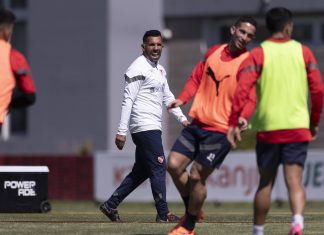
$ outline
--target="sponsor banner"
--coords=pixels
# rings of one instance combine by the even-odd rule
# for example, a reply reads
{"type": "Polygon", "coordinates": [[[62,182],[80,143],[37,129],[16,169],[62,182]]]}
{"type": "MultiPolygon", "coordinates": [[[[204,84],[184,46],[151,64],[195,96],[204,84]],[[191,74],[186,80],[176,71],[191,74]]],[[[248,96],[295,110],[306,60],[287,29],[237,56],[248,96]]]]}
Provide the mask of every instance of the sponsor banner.
{"type": "MultiPolygon", "coordinates": [[[[227,157],[221,167],[210,176],[207,182],[207,201],[252,201],[258,184],[259,177],[256,165],[256,157],[254,152],[231,152],[227,157]]],[[[95,156],[95,199],[99,201],[105,201],[109,197],[131,170],[134,163],[134,153],[110,152],[98,152],[95,156]]],[[[305,166],[303,178],[303,182],[305,186],[308,200],[324,200],[324,151],[310,151],[305,166]]],[[[147,180],[131,193],[126,200],[131,201],[153,201],[149,180],[147,180]]],[[[283,178],[282,167],[280,167],[278,173],[278,178],[273,190],[272,199],[274,200],[278,199],[287,200],[287,193],[283,178]]],[[[172,181],[171,177],[167,174],[166,184],[167,188],[167,197],[168,201],[182,201],[172,181]]]]}
{"type": "Polygon", "coordinates": [[[36,196],[35,187],[36,189],[36,181],[4,181],[4,190],[16,190],[17,192],[17,196],[36,196]]]}
{"type": "Polygon", "coordinates": [[[0,166],[0,212],[46,212],[50,210],[50,206],[47,201],[48,193],[48,176],[49,170],[47,166],[42,167],[34,166],[0,166]]]}

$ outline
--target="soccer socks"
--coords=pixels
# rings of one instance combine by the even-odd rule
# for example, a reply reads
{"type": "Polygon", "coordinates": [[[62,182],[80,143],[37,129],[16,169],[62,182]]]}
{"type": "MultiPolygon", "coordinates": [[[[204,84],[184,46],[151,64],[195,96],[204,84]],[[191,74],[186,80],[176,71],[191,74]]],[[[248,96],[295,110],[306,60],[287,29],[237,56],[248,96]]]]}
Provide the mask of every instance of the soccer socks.
{"type": "Polygon", "coordinates": [[[296,226],[294,225],[299,224],[302,229],[304,229],[304,218],[303,216],[299,214],[295,214],[294,216],[293,214],[292,220],[291,227],[296,226]]]}
{"type": "MultiPolygon", "coordinates": [[[[297,214],[292,217],[291,229],[292,228],[297,224],[303,229],[304,227],[304,217],[302,215],[298,214],[297,214]]],[[[259,226],[261,225],[253,225],[253,230],[252,235],[264,235],[264,227],[263,225],[259,226]]]]}
{"type": "Polygon", "coordinates": [[[185,209],[186,212],[188,210],[189,202],[189,196],[181,196],[184,203],[185,209]]]}
{"type": "Polygon", "coordinates": [[[182,226],[187,229],[187,230],[192,231],[194,230],[197,219],[197,216],[192,215],[187,212],[185,218],[185,220],[182,226]]]}
{"type": "Polygon", "coordinates": [[[253,225],[253,228],[252,235],[264,235],[264,225],[253,225]]]}

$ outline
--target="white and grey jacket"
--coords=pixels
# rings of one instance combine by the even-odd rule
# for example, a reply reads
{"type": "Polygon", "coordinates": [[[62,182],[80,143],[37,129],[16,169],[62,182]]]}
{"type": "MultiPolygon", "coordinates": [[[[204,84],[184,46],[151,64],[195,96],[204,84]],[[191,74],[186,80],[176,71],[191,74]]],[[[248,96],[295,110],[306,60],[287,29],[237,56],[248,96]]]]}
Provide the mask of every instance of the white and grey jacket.
{"type": "MultiPolygon", "coordinates": [[[[150,130],[161,130],[162,126],[162,103],[166,106],[175,99],[173,94],[169,88],[166,76],[166,71],[159,63],[155,64],[148,60],[145,56],[141,55],[130,65],[125,74],[125,82],[124,95],[122,104],[121,117],[117,134],[122,135],[126,135],[129,126],[130,133],[135,133],[150,130]]],[[[186,117],[182,112],[180,108],[175,108],[170,111],[180,123],[188,119],[186,117]]]]}

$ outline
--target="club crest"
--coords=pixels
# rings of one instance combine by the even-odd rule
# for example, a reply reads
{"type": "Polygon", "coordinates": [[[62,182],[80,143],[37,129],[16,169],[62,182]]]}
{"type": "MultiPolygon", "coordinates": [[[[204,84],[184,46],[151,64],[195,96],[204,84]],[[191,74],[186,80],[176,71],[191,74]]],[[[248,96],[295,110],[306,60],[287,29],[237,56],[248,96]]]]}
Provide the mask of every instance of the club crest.
{"type": "Polygon", "coordinates": [[[163,156],[159,156],[158,159],[158,161],[161,165],[163,163],[164,159],[164,157],[163,156]]]}

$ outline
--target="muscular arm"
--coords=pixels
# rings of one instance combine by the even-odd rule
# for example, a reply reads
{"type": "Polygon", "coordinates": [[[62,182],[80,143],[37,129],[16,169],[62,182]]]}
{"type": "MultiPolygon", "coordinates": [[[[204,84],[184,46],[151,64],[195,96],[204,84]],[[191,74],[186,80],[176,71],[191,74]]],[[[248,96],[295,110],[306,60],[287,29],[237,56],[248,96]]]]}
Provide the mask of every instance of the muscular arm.
{"type": "Polygon", "coordinates": [[[186,83],[183,89],[178,98],[179,99],[185,104],[194,96],[198,89],[202,78],[204,65],[204,61],[201,61],[196,65],[186,83]]]}
{"type": "Polygon", "coordinates": [[[36,99],[36,89],[33,81],[31,72],[30,67],[26,59],[21,53],[14,49],[11,50],[10,59],[11,67],[16,80],[17,85],[14,91],[10,105],[11,108],[19,108],[29,106],[35,103],[36,99]]]}
{"type": "Polygon", "coordinates": [[[205,60],[198,63],[197,63],[187,81],[181,93],[178,98],[180,100],[183,102],[183,105],[187,103],[194,96],[198,89],[201,81],[204,69],[205,61],[212,53],[220,47],[220,45],[215,45],[208,49],[204,56],[205,60]]]}
{"type": "Polygon", "coordinates": [[[237,77],[238,79],[238,83],[234,97],[233,103],[232,105],[232,109],[229,121],[230,126],[237,126],[238,118],[242,116],[247,119],[252,115],[256,102],[256,94],[255,85],[261,73],[263,62],[263,52],[261,48],[255,48],[250,54],[248,58],[244,61],[240,67],[237,77]]]}
{"type": "Polygon", "coordinates": [[[172,101],[175,101],[175,98],[172,92],[170,91],[169,86],[167,80],[166,80],[163,93],[163,100],[164,104],[178,121],[178,122],[182,123],[186,121],[188,121],[187,120],[186,116],[185,116],[180,108],[181,107],[177,107],[169,109],[169,105],[170,105],[172,101]]]}
{"type": "Polygon", "coordinates": [[[320,71],[319,71],[317,62],[313,54],[309,48],[305,46],[303,46],[303,57],[304,55],[305,64],[307,72],[308,83],[310,92],[311,104],[311,116],[310,120],[312,125],[318,126],[319,123],[323,105],[323,84],[321,80],[321,76],[320,71]]]}
{"type": "Polygon", "coordinates": [[[240,114],[240,117],[242,117],[247,120],[251,117],[254,111],[255,110],[257,97],[256,96],[256,88],[254,85],[250,91],[247,101],[242,110],[240,114]]]}
{"type": "Polygon", "coordinates": [[[257,48],[251,51],[249,56],[241,65],[238,72],[237,76],[238,82],[233,101],[231,114],[229,118],[229,128],[227,134],[227,138],[232,147],[236,149],[236,141],[241,141],[241,130],[245,128],[247,124],[246,121],[252,114],[254,110],[256,103],[256,90],[255,85],[261,73],[263,62],[263,52],[261,48],[257,48]],[[242,122],[242,118],[243,117],[245,122],[242,122]]]}

